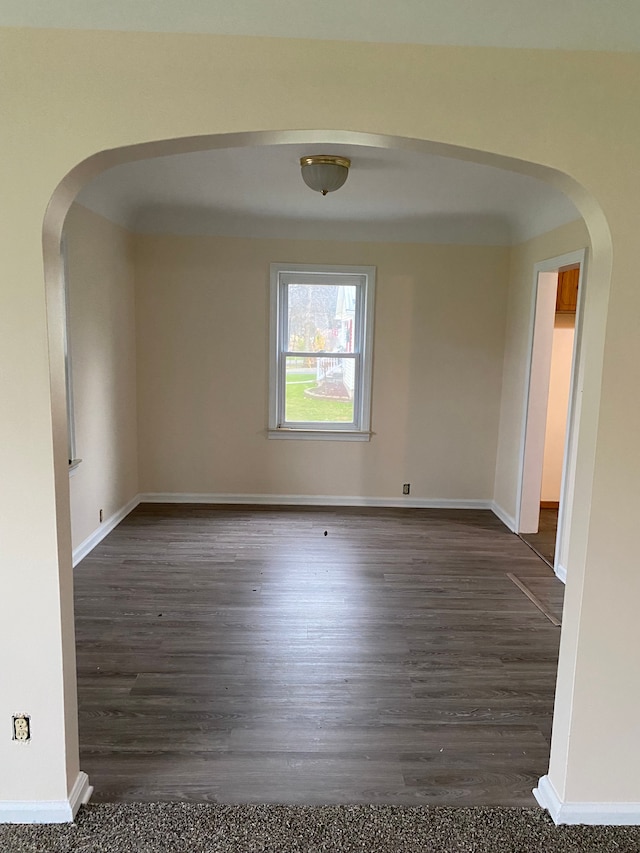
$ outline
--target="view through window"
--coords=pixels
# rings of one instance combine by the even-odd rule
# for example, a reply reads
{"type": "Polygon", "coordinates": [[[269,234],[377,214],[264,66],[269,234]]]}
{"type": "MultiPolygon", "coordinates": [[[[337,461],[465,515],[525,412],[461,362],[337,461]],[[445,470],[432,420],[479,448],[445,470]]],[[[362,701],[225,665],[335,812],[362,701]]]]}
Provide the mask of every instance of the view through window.
{"type": "Polygon", "coordinates": [[[274,329],[275,351],[272,355],[273,376],[272,381],[273,409],[271,429],[298,429],[360,432],[368,428],[371,345],[371,314],[373,291],[373,270],[369,268],[321,268],[301,267],[296,270],[280,268],[272,271],[274,329]]]}

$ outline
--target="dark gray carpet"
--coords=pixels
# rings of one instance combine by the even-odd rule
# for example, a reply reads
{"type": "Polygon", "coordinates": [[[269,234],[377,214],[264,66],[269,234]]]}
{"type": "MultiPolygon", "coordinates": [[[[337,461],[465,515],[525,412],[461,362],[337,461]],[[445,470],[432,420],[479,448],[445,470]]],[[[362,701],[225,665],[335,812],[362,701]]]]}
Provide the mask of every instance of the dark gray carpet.
{"type": "Polygon", "coordinates": [[[640,827],[556,827],[540,809],[364,806],[295,807],[281,806],[232,806],[190,803],[160,803],[152,804],[96,804],[82,808],[75,824],[52,826],[0,826],[0,850],[4,853],[321,853],[337,851],[364,853],[533,853],[636,853],[640,850],[640,827]]]}

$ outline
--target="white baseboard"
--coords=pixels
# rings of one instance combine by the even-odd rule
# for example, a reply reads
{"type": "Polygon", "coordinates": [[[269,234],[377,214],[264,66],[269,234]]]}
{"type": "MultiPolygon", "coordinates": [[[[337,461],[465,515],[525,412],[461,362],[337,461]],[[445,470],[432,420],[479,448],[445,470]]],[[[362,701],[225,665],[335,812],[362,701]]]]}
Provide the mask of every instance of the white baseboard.
{"type": "Polygon", "coordinates": [[[615,825],[640,825],[640,803],[627,803],[605,802],[601,803],[585,802],[564,803],[560,799],[548,776],[544,776],[539,779],[538,787],[532,791],[540,806],[548,811],[555,824],[615,825]]]}
{"type": "Polygon", "coordinates": [[[516,525],[515,518],[511,516],[498,504],[494,501],[491,501],[490,507],[495,515],[503,522],[511,532],[515,532],[516,525]]]}
{"type": "Polygon", "coordinates": [[[567,572],[566,567],[562,566],[560,563],[554,566],[554,571],[559,580],[561,580],[566,586],[567,572]]]}
{"type": "Polygon", "coordinates": [[[49,801],[0,801],[0,823],[44,824],[57,823],[68,823],[73,821],[80,806],[88,802],[93,791],[86,773],[80,771],[68,799],[49,801]]]}
{"type": "Polygon", "coordinates": [[[540,806],[548,811],[550,816],[557,825],[560,821],[558,820],[562,804],[548,776],[546,775],[539,779],[538,783],[538,787],[534,788],[532,793],[540,806]]]}
{"type": "Polygon", "coordinates": [[[209,504],[286,505],[377,507],[435,508],[446,509],[493,509],[490,500],[443,499],[427,499],[407,497],[381,497],[269,494],[187,493],[143,493],[138,496],[138,503],[186,503],[209,504]]]}
{"type": "Polygon", "coordinates": [[[96,547],[140,502],[140,497],[136,496],[123,507],[107,519],[101,523],[99,527],[76,548],[73,552],[72,558],[74,567],[96,547]]]}
{"type": "Polygon", "coordinates": [[[375,497],[319,495],[199,493],[153,492],[139,494],[105,521],[73,551],[73,563],[74,567],[83,559],[134,509],[141,503],[160,503],[179,504],[183,503],[210,504],[329,506],[456,509],[492,510],[511,530],[516,524],[494,501],[479,499],[432,499],[407,497],[375,497]]]}
{"type": "Polygon", "coordinates": [[[85,773],[80,771],[71,792],[69,796],[69,802],[74,819],[81,805],[87,805],[93,792],[93,787],[89,783],[89,776],[85,773]]]}

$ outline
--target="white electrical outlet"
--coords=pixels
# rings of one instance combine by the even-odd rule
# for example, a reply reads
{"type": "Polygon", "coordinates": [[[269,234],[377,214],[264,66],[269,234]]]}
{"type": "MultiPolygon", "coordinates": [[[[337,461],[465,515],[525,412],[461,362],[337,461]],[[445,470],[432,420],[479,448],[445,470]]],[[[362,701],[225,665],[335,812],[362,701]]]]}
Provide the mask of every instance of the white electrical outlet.
{"type": "Polygon", "coordinates": [[[25,714],[18,714],[13,716],[13,739],[17,741],[25,743],[29,741],[31,737],[30,726],[30,717],[25,714]]]}

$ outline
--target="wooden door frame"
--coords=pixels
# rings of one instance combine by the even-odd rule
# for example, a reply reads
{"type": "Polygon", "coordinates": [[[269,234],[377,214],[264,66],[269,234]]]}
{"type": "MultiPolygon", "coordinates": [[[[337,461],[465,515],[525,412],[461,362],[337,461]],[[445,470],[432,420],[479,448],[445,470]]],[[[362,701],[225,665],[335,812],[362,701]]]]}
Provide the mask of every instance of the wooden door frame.
{"type": "MultiPolygon", "coordinates": [[[[521,533],[525,484],[525,462],[527,458],[527,443],[540,438],[538,433],[531,433],[540,427],[530,415],[531,390],[534,367],[534,338],[536,325],[540,274],[557,272],[561,268],[579,264],[580,269],[574,342],[572,356],[572,365],[560,495],[554,567],[554,571],[561,581],[566,582],[566,546],[571,518],[577,442],[577,427],[580,411],[580,396],[578,392],[581,384],[581,352],[587,257],[587,248],[578,250],[535,263],[533,273],[533,282],[528,341],[528,350],[517,487],[515,533],[521,533]]],[[[541,473],[542,457],[539,461],[541,473]]]]}

